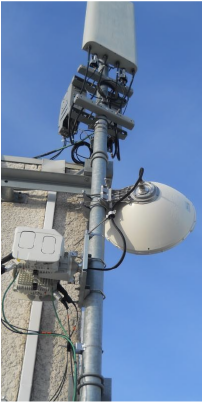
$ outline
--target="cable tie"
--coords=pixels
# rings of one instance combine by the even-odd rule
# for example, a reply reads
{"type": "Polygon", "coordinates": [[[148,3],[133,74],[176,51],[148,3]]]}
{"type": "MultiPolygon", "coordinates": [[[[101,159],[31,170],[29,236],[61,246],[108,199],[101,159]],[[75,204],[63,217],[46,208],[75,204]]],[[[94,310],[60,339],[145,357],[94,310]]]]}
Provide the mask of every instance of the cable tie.
{"type": "Polygon", "coordinates": [[[103,296],[103,300],[107,299],[106,298],[106,296],[101,290],[91,289],[90,288],[90,293],[92,293],[92,292],[101,294],[103,296]]]}
{"type": "Polygon", "coordinates": [[[115,217],[116,211],[117,210],[110,210],[106,216],[107,219],[110,219],[115,217]]]}

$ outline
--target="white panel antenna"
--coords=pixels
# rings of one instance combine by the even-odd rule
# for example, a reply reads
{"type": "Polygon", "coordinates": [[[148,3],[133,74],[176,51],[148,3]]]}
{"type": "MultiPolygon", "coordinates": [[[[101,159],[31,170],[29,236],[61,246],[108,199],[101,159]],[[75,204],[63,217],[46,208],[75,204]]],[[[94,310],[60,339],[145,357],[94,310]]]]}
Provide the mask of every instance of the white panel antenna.
{"type": "Polygon", "coordinates": [[[91,53],[96,54],[101,60],[105,56],[107,56],[107,63],[116,66],[119,62],[119,67],[125,69],[128,73],[137,72],[136,42],[135,37],[135,30],[134,7],[133,3],[128,1],[118,2],[118,7],[116,1],[113,2],[109,1],[89,1],[87,5],[85,23],[82,48],[88,51],[88,47],[91,46],[91,53]]]}

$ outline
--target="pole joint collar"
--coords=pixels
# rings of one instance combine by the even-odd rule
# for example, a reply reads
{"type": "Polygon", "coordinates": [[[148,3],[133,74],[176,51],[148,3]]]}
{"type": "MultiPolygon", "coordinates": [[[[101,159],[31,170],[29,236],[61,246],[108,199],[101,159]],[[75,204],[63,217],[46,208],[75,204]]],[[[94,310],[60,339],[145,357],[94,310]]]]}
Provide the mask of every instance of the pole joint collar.
{"type": "Polygon", "coordinates": [[[100,158],[105,160],[106,164],[108,161],[108,156],[105,152],[101,151],[96,151],[98,152],[94,152],[91,157],[91,168],[93,163],[93,162],[96,158],[100,158]]]}
{"type": "Polygon", "coordinates": [[[102,392],[104,389],[104,377],[98,374],[92,373],[84,373],[78,377],[78,384],[77,388],[78,394],[80,393],[80,389],[84,386],[91,385],[99,387],[101,390],[102,392]],[[88,381],[80,383],[82,382],[80,381],[86,377],[93,377],[97,378],[101,380],[101,383],[99,383],[92,381],[88,381]]]}

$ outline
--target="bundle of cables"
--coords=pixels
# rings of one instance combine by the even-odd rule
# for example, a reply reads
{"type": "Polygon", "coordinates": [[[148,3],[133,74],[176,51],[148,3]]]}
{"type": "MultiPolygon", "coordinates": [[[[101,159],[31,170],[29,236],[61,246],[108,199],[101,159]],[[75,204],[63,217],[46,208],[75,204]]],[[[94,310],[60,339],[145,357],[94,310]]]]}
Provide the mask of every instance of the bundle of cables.
{"type": "MultiPolygon", "coordinates": [[[[120,235],[122,239],[123,245],[123,251],[120,260],[113,266],[109,268],[103,267],[105,268],[89,267],[88,268],[89,270],[104,271],[110,271],[115,269],[119,267],[123,261],[125,257],[126,253],[126,241],[124,236],[122,232],[115,222],[114,220],[115,214],[114,210],[116,206],[120,204],[122,202],[136,189],[138,185],[142,180],[144,172],[144,168],[140,168],[138,180],[136,182],[130,189],[127,193],[123,195],[120,199],[113,204],[106,218],[98,225],[89,232],[90,233],[94,231],[99,225],[103,223],[109,218],[111,222],[114,227],[120,235]]],[[[93,259],[89,259],[89,263],[91,264],[92,260],[93,259]]]]}
{"type": "MultiPolygon", "coordinates": [[[[76,401],[77,395],[77,366],[76,353],[74,345],[71,340],[72,333],[75,329],[75,326],[72,332],[68,334],[61,322],[55,307],[54,300],[53,291],[52,294],[52,302],[55,315],[62,330],[64,334],[59,334],[54,332],[44,331],[39,331],[31,330],[19,327],[10,323],[7,318],[5,314],[5,302],[6,296],[9,290],[15,281],[17,277],[18,273],[17,273],[12,281],[7,288],[3,296],[2,303],[2,313],[3,317],[1,320],[2,324],[10,331],[16,334],[34,336],[39,335],[37,336],[59,337],[64,339],[67,343],[67,352],[71,351],[73,359],[74,370],[72,370],[73,382],[73,401],[76,401]]],[[[53,396],[49,401],[57,401],[60,394],[64,385],[66,379],[68,366],[68,359],[67,361],[64,374],[58,388],[53,396]]],[[[63,290],[65,293],[65,297],[63,298],[65,306],[67,310],[68,308],[67,302],[64,300],[67,294],[67,299],[75,305],[75,304],[64,289],[59,285],[59,291],[63,290]]],[[[77,312],[77,322],[78,320],[78,310],[77,312]]],[[[69,325],[69,315],[68,317],[68,327],[69,325]]]]}
{"type": "MultiPolygon", "coordinates": [[[[48,156],[54,153],[58,152],[58,153],[54,155],[51,159],[52,160],[59,156],[64,150],[73,146],[72,144],[68,144],[58,149],[53,150],[43,154],[38,155],[33,157],[35,159],[44,158],[42,157],[48,156]]],[[[76,142],[74,145],[76,146],[83,143],[86,139],[90,139],[92,136],[92,132],[80,141],[76,142]]],[[[82,133],[87,132],[92,130],[82,130],[82,133]]]]}
{"type": "MultiPolygon", "coordinates": [[[[73,103],[69,114],[68,121],[68,136],[71,143],[60,148],[34,157],[35,159],[42,158],[49,155],[54,154],[50,159],[55,160],[66,148],[73,147],[71,152],[71,156],[74,163],[85,165],[83,159],[86,159],[86,157],[78,154],[78,149],[84,146],[88,148],[90,152],[89,158],[92,154],[92,150],[90,144],[84,140],[92,137],[92,134],[88,136],[82,140],[75,143],[74,140],[74,136],[78,129],[79,118],[84,109],[82,108],[79,110],[76,118],[73,122],[71,118],[72,111],[74,107],[74,103],[73,103]]],[[[95,97],[97,92],[101,95],[101,99],[107,100],[109,103],[109,107],[111,107],[111,103],[119,101],[119,109],[121,110],[125,104],[124,114],[129,100],[129,94],[134,78],[134,73],[133,73],[131,81],[127,91],[123,97],[119,97],[118,88],[121,85],[116,82],[116,85],[113,80],[107,79],[102,78],[105,66],[106,66],[107,58],[105,58],[103,65],[99,72],[99,78],[96,86],[95,87],[94,92],[91,96],[91,100],[95,97]],[[107,91],[103,90],[104,87],[107,87],[107,91]]],[[[115,156],[120,162],[120,152],[119,139],[117,133],[117,127],[115,124],[115,136],[113,140],[109,139],[110,144],[108,148],[110,153],[110,146],[111,148],[111,155],[114,160],[115,156]]],[[[93,75],[97,69],[96,67],[91,75],[87,80],[88,75],[90,59],[90,51],[91,49],[89,45],[88,52],[88,61],[85,75],[83,83],[79,93],[81,94],[85,89],[87,83],[91,79],[93,79],[93,75]]],[[[89,131],[91,130],[82,130],[82,132],[89,131]]],[[[64,138],[64,142],[66,142],[66,138],[64,138]]]]}
{"type": "Polygon", "coordinates": [[[12,257],[12,253],[8,254],[5,258],[4,256],[1,260],[1,275],[5,273],[5,271],[6,273],[5,264],[11,260],[12,260],[13,256],[12,257]]]}
{"type": "Polygon", "coordinates": [[[78,155],[78,150],[82,147],[86,147],[89,151],[90,156],[89,154],[88,158],[92,157],[91,156],[93,151],[89,143],[85,141],[81,141],[77,143],[72,147],[71,154],[71,156],[74,163],[79,164],[80,164],[84,165],[84,161],[80,158],[87,159],[87,157],[83,156],[79,154],[78,155]]]}
{"type": "Polygon", "coordinates": [[[116,156],[119,162],[121,159],[120,155],[120,151],[119,140],[117,131],[117,127],[116,125],[115,132],[115,136],[113,140],[111,137],[108,140],[107,144],[108,152],[112,153],[111,154],[112,159],[114,159],[116,156]],[[114,147],[114,151],[113,149],[114,147]]]}

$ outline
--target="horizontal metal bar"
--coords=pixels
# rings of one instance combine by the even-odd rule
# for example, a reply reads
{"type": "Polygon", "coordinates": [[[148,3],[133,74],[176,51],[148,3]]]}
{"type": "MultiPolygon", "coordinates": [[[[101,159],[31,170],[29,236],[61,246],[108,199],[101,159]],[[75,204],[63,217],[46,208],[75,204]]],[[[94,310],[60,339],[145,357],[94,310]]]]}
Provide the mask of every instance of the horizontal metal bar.
{"type": "MultiPolygon", "coordinates": [[[[89,129],[94,129],[94,126],[97,119],[96,116],[92,116],[91,113],[87,113],[86,110],[81,112],[79,115],[77,110],[77,112],[76,112],[73,107],[71,115],[73,120],[79,119],[78,120],[79,122],[83,122],[84,124],[88,125],[89,129]]],[[[119,139],[124,140],[125,140],[127,136],[127,132],[125,131],[118,125],[117,128],[117,135],[119,139]]],[[[109,127],[108,130],[108,134],[115,138],[116,135],[116,131],[114,126],[114,129],[109,127]]],[[[68,138],[68,131],[66,128],[66,134],[68,138]]]]}
{"type": "MultiPolygon", "coordinates": [[[[74,76],[72,80],[72,84],[77,88],[81,89],[83,86],[84,79],[80,77],[76,76],[74,76]]],[[[93,94],[96,92],[96,86],[94,84],[86,82],[85,85],[85,90],[90,93],[93,94]]]]}
{"type": "Polygon", "coordinates": [[[108,120],[110,120],[115,123],[128,129],[132,130],[134,126],[134,121],[131,119],[104,106],[95,104],[92,100],[88,99],[87,97],[80,94],[79,94],[75,96],[74,103],[77,106],[79,106],[85,109],[87,109],[94,113],[98,115],[105,115],[108,120]]]}
{"type": "Polygon", "coordinates": [[[2,167],[2,178],[1,185],[4,187],[8,187],[16,189],[27,190],[35,190],[54,191],[61,192],[74,193],[78,194],[85,190],[87,194],[90,194],[91,182],[91,177],[76,174],[64,173],[44,172],[40,171],[28,170],[9,168],[2,167]]]}
{"type": "MultiPolygon", "coordinates": [[[[100,77],[100,72],[95,71],[95,69],[88,67],[87,77],[90,78],[92,78],[93,81],[99,81],[100,77]]],[[[133,94],[133,89],[131,88],[129,92],[129,87],[125,87],[121,85],[118,85],[117,89],[119,93],[123,94],[121,95],[126,95],[130,98],[133,94]]],[[[79,73],[85,76],[87,68],[86,66],[82,65],[80,65],[77,70],[78,72],[79,73]]],[[[102,74],[102,79],[110,81],[110,83],[114,83],[116,86],[117,84],[116,80],[112,79],[112,78],[102,74]]]]}
{"type": "MultiPolygon", "coordinates": [[[[2,155],[1,157],[1,161],[3,162],[16,163],[31,164],[38,165],[42,165],[43,163],[43,159],[30,158],[26,157],[10,156],[6,155],[2,155]]],[[[65,167],[71,169],[76,170],[80,170],[84,167],[81,166],[78,166],[73,163],[69,163],[65,162],[65,167]]]]}
{"type": "MultiPolygon", "coordinates": [[[[124,100],[124,95],[121,99],[120,97],[117,99],[111,100],[112,105],[118,109],[120,108],[120,104],[123,109],[126,105],[127,101],[127,99],[124,100]]],[[[72,84],[77,88],[81,89],[83,87],[84,79],[77,76],[74,76],[72,80],[72,84]]],[[[95,84],[91,82],[86,82],[85,87],[86,91],[93,95],[96,95],[96,84],[95,84]]],[[[112,80],[108,78],[109,83],[110,85],[112,81],[115,87],[117,86],[116,81],[112,80]]],[[[127,90],[124,91],[127,93],[127,90]]],[[[120,92],[119,90],[118,92],[120,92]]]]}
{"type": "Polygon", "coordinates": [[[18,163],[29,164],[42,165],[43,161],[42,159],[29,158],[25,157],[12,156],[2,155],[1,157],[1,161],[3,162],[18,163]]]}

